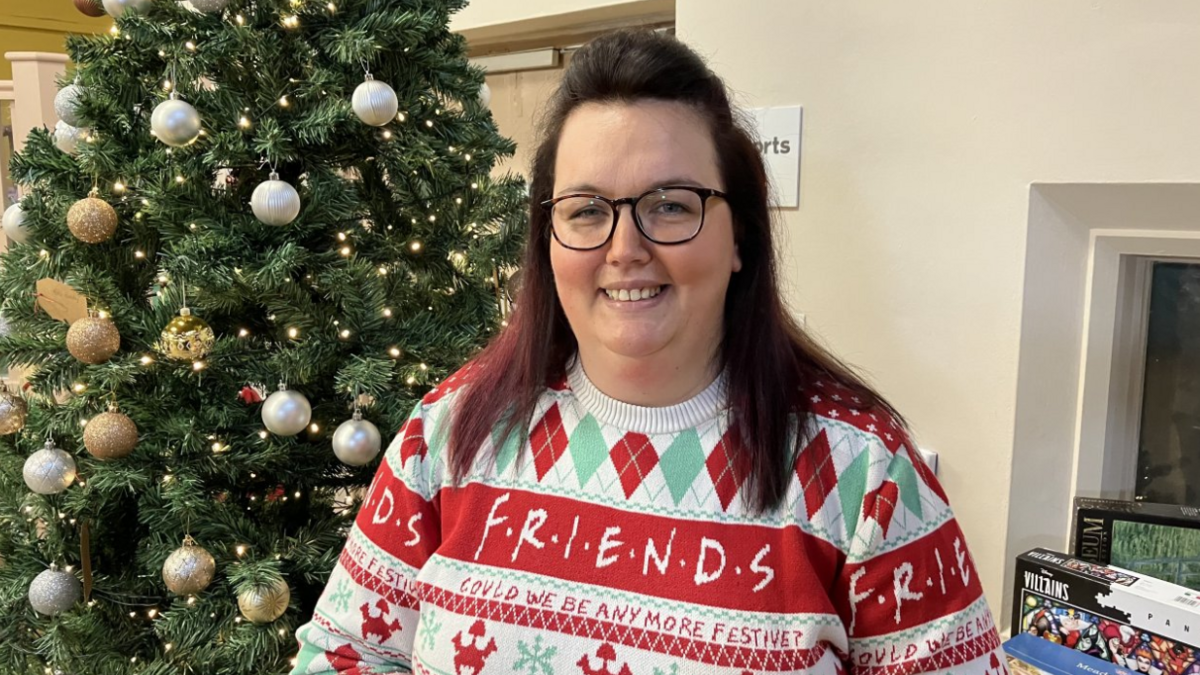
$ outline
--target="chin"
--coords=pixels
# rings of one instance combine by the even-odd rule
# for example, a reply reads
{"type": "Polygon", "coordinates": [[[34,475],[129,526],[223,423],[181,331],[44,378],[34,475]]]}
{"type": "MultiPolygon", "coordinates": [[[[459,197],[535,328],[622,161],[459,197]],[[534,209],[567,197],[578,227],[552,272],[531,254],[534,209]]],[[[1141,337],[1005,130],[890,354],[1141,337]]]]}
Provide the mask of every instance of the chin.
{"type": "Polygon", "coordinates": [[[605,349],[612,353],[628,358],[645,358],[655,355],[667,347],[670,341],[661,336],[622,336],[624,337],[606,339],[601,342],[605,349]]]}

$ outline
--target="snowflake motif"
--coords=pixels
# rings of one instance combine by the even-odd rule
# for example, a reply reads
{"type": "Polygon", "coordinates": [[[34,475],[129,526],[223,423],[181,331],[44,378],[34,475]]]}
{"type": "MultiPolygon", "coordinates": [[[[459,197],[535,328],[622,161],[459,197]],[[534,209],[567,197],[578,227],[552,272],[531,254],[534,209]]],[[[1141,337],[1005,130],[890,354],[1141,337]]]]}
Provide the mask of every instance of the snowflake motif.
{"type": "Polygon", "coordinates": [[[874,433],[877,429],[876,425],[874,424],[870,424],[866,427],[868,431],[874,433]]]}
{"type": "Polygon", "coordinates": [[[819,395],[815,395],[810,398],[812,403],[816,404],[821,402],[821,398],[819,395]]]}
{"type": "Polygon", "coordinates": [[[528,671],[529,675],[538,675],[540,667],[540,675],[555,675],[550,660],[557,654],[557,647],[551,646],[542,647],[542,636],[535,636],[535,641],[531,647],[522,641],[518,641],[517,647],[521,658],[512,665],[514,672],[528,671]]]}
{"type": "Polygon", "coordinates": [[[893,441],[893,437],[892,434],[888,433],[884,435],[889,442],[893,441]]]}
{"type": "Polygon", "coordinates": [[[832,400],[839,402],[843,399],[842,398],[839,394],[835,394],[831,396],[832,400]]]}
{"type": "Polygon", "coordinates": [[[850,409],[849,411],[850,415],[855,416],[856,416],[860,415],[860,411],[856,409],[850,409]]]}
{"type": "Polygon", "coordinates": [[[839,418],[839,414],[837,410],[831,410],[829,413],[829,417],[834,418],[832,419],[837,419],[839,418]]]}
{"type": "Polygon", "coordinates": [[[423,647],[426,651],[433,652],[437,635],[443,625],[432,610],[426,610],[421,613],[420,626],[420,637],[422,641],[423,647]]]}
{"type": "Polygon", "coordinates": [[[336,609],[342,612],[348,611],[350,600],[352,596],[349,586],[349,581],[343,578],[338,584],[336,592],[330,596],[330,601],[336,609]]]}

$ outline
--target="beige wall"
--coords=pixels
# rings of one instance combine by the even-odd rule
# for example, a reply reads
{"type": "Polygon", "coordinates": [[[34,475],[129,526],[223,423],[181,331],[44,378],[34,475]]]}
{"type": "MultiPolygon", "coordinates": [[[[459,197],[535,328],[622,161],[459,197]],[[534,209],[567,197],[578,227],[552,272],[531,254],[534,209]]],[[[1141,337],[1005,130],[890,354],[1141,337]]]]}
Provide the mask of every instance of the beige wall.
{"type": "MultiPolygon", "coordinates": [[[[78,12],[71,0],[0,0],[0,53],[18,51],[65,52],[65,38],[68,33],[96,33],[108,30],[112,23],[109,17],[92,18],[78,12]]],[[[0,79],[11,79],[11,66],[7,61],[0,59],[0,79]]]]}
{"type": "MultiPolygon", "coordinates": [[[[1034,513],[1009,522],[1010,502],[1040,486],[1011,485],[1021,314],[1031,182],[1200,182],[1200,84],[1194,76],[1200,57],[1200,4],[1187,0],[1146,3],[1139,0],[1008,0],[990,3],[763,0],[746,12],[730,12],[727,0],[678,0],[677,33],[706,55],[748,106],[805,105],[801,206],[781,218],[789,239],[784,260],[792,299],[813,328],[843,356],[866,369],[912,422],[922,445],[942,453],[942,476],[968,537],[994,610],[1000,614],[1005,560],[1040,528],[1034,513]]],[[[1078,319],[1048,314],[1040,317],[1054,339],[1077,342],[1078,319]]],[[[1065,363],[1045,378],[1071,377],[1077,363],[1065,363]]],[[[1038,479],[1038,471],[1019,465],[1020,473],[1038,479]]],[[[1065,443],[1045,452],[1071,454],[1065,443]]]]}

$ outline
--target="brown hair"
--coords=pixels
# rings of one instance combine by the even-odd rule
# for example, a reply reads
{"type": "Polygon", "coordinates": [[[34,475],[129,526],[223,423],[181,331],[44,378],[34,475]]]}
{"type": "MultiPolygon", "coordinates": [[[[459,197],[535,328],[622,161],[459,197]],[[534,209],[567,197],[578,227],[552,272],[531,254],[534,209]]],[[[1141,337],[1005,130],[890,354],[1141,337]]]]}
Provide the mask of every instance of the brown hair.
{"type": "Polygon", "coordinates": [[[531,211],[521,279],[510,324],[477,356],[469,384],[460,395],[450,428],[450,472],[457,483],[470,472],[480,449],[500,425],[502,438],[528,429],[539,397],[548,383],[561,380],[577,345],[557,297],[551,266],[549,214],[539,203],[552,197],[557,148],[565,120],[582,103],[630,103],[643,100],[677,101],[693,109],[709,124],[734,225],[734,233],[743,267],[732,275],[726,296],[720,365],[727,373],[728,402],[741,442],[739,463],[748,468],[747,503],[759,511],[776,508],[787,490],[792,463],[807,440],[799,433],[792,439],[789,418],[807,420],[811,405],[804,391],[817,379],[832,380],[849,388],[865,407],[876,406],[894,415],[896,411],[849,368],[803,332],[785,308],[779,292],[767,179],[759,149],[731,106],[725,85],[695,52],[674,37],[647,30],[622,30],[598,37],[577,50],[546,110],[531,172],[531,211]]]}

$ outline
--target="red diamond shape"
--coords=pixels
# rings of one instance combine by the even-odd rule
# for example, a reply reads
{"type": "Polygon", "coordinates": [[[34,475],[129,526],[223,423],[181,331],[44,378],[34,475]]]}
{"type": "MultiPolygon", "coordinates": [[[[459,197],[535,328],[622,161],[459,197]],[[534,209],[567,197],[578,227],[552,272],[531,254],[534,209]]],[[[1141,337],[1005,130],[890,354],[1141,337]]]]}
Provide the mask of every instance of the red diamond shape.
{"type": "Polygon", "coordinates": [[[428,448],[423,433],[423,423],[421,417],[413,417],[408,420],[399,432],[402,438],[400,449],[400,463],[402,467],[410,457],[418,456],[423,459],[427,456],[428,448]]]}
{"type": "Polygon", "coordinates": [[[810,520],[820,510],[837,483],[837,477],[832,458],[830,447],[825,430],[821,430],[808,446],[797,457],[794,469],[802,487],[807,513],[810,520]]]}
{"type": "Polygon", "coordinates": [[[534,427],[533,431],[530,436],[530,443],[533,454],[535,468],[539,483],[565,451],[568,444],[568,439],[562,424],[562,420],[558,405],[556,402],[534,427]]]}
{"type": "Polygon", "coordinates": [[[617,470],[627,500],[658,462],[659,458],[648,436],[638,433],[630,432],[623,437],[609,453],[617,470]]]}
{"type": "Polygon", "coordinates": [[[885,538],[890,526],[895,509],[899,492],[897,484],[891,480],[887,480],[876,490],[870,492],[864,497],[863,508],[864,518],[872,518],[880,524],[885,538]]]}
{"type": "Polygon", "coordinates": [[[749,474],[749,461],[741,444],[740,435],[735,424],[731,426],[722,439],[710,453],[706,461],[706,467],[723,508],[726,510],[749,474]]]}

